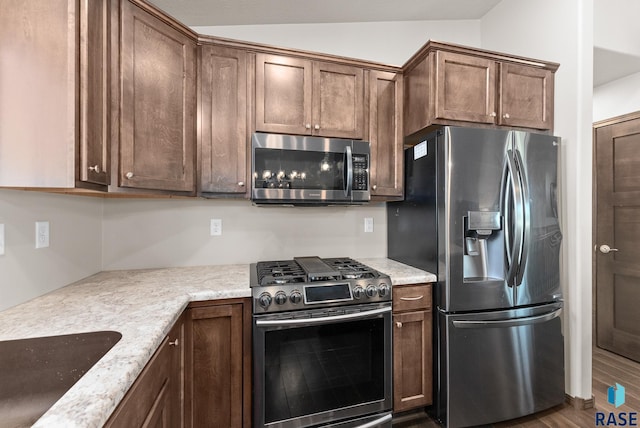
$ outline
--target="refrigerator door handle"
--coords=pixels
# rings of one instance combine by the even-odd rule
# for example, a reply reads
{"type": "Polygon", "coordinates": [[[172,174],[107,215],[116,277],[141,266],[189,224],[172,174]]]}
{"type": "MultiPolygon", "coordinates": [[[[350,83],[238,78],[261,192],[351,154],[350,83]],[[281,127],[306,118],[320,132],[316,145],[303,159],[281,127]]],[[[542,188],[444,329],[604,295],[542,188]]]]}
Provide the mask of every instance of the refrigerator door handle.
{"type": "Polygon", "coordinates": [[[517,275],[523,248],[524,217],[523,206],[524,202],[523,199],[521,183],[518,174],[515,158],[512,150],[508,150],[506,158],[506,169],[507,190],[505,194],[505,224],[507,253],[508,269],[506,279],[508,285],[511,286],[515,285],[515,279],[517,275]],[[513,231],[510,229],[513,225],[513,231]]]}
{"type": "Polygon", "coordinates": [[[528,228],[527,224],[529,220],[528,209],[529,194],[524,165],[520,151],[517,148],[514,153],[514,159],[517,169],[521,198],[520,202],[521,206],[520,218],[519,218],[521,230],[521,246],[519,254],[517,273],[515,279],[515,285],[519,286],[522,282],[528,258],[528,252],[530,236],[527,232],[528,228]]]}
{"type": "Polygon", "coordinates": [[[453,320],[452,322],[454,327],[461,328],[477,328],[498,327],[502,328],[515,327],[540,323],[549,321],[559,316],[563,308],[559,308],[550,312],[539,315],[512,319],[492,320],[453,320]]]}

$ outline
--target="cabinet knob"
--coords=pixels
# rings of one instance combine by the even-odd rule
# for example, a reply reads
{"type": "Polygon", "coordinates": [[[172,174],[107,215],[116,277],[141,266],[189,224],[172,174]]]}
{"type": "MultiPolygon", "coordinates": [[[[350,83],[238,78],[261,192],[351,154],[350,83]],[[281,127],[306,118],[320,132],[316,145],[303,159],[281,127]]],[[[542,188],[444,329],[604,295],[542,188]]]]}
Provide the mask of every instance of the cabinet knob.
{"type": "Polygon", "coordinates": [[[169,344],[169,346],[178,346],[179,344],[179,339],[176,338],[174,341],[170,341],[169,344]]]}
{"type": "Polygon", "coordinates": [[[372,184],[372,189],[375,190],[377,189],[377,185],[375,183],[373,186],[372,184]]]}
{"type": "Polygon", "coordinates": [[[90,166],[88,167],[89,171],[94,171],[96,173],[100,173],[100,169],[99,165],[94,165],[96,166],[90,166]]]}
{"type": "Polygon", "coordinates": [[[495,117],[497,116],[496,112],[491,112],[490,115],[490,117],[495,117]]]}
{"type": "Polygon", "coordinates": [[[305,128],[307,129],[311,129],[311,124],[307,123],[306,125],[305,123],[305,128]]]}
{"type": "Polygon", "coordinates": [[[134,175],[133,172],[127,172],[125,176],[128,180],[129,179],[133,178],[134,175]]]}
{"type": "Polygon", "coordinates": [[[402,328],[403,325],[402,322],[398,322],[400,321],[396,322],[396,327],[398,328],[402,328]]]}
{"type": "Polygon", "coordinates": [[[511,116],[507,113],[506,112],[503,116],[504,119],[509,119],[510,117],[511,116]]]}
{"type": "Polygon", "coordinates": [[[237,184],[239,185],[237,186],[244,187],[245,183],[243,181],[239,181],[237,184]]]}
{"type": "Polygon", "coordinates": [[[319,124],[315,124],[314,127],[315,130],[319,130],[320,129],[320,125],[319,124]]]}

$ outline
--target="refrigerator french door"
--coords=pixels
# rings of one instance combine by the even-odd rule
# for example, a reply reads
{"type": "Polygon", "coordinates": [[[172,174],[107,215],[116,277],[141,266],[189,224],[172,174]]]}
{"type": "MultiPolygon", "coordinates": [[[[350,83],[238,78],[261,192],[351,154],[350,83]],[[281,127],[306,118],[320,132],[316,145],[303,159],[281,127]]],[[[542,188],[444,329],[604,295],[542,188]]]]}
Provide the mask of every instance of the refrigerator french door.
{"type": "Polygon", "coordinates": [[[421,138],[417,145],[405,151],[405,201],[388,204],[388,254],[390,258],[436,273],[439,282],[434,286],[436,307],[435,316],[435,412],[437,417],[451,427],[485,424],[521,416],[561,403],[564,398],[564,356],[561,323],[562,296],[559,279],[559,254],[562,237],[557,216],[557,158],[558,138],[521,131],[444,127],[421,138]]]}

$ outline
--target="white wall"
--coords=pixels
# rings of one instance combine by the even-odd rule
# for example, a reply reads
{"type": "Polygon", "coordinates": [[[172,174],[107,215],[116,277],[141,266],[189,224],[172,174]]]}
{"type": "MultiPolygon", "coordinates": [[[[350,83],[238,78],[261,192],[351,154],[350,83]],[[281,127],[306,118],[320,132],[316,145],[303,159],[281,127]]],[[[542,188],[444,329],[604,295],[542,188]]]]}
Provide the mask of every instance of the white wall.
{"type": "Polygon", "coordinates": [[[591,264],[591,175],[592,159],[591,123],[592,113],[593,0],[567,0],[559,2],[555,0],[510,0],[501,2],[482,19],[482,48],[495,50],[553,61],[560,63],[555,82],[555,134],[562,137],[561,154],[562,207],[563,251],[563,266],[562,279],[565,298],[564,328],[566,347],[566,383],[567,393],[573,396],[586,399],[591,398],[591,325],[592,321],[591,264]]]}
{"type": "Polygon", "coordinates": [[[255,207],[248,201],[212,200],[146,200],[109,200],[105,205],[103,224],[103,266],[105,270],[119,269],[245,263],[251,263],[261,260],[282,260],[298,256],[315,255],[323,257],[386,257],[386,209],[383,203],[359,207],[255,207]],[[209,225],[212,218],[222,219],[223,231],[222,236],[210,236],[209,225]],[[364,217],[372,217],[374,221],[374,233],[363,233],[364,217]]]}
{"type": "Polygon", "coordinates": [[[13,306],[95,273],[101,270],[102,241],[101,237],[102,199],[94,198],[0,189],[0,223],[5,224],[5,254],[0,256],[0,310],[13,306]],[[50,221],[50,248],[35,249],[35,221],[50,221]]]}
{"type": "Polygon", "coordinates": [[[638,111],[640,111],[640,73],[636,73],[594,88],[593,95],[593,120],[594,122],[638,111]]]}
{"type": "Polygon", "coordinates": [[[594,16],[594,28],[593,41],[594,46],[622,53],[640,56],[640,45],[637,40],[640,40],[640,27],[638,24],[638,18],[640,15],[640,3],[636,0],[593,0],[594,16]]]}
{"type": "Polygon", "coordinates": [[[203,34],[258,43],[363,59],[393,65],[402,65],[423,45],[430,39],[474,46],[480,46],[480,22],[476,20],[457,20],[453,21],[418,21],[316,24],[260,25],[201,27],[192,27],[196,31],[203,34]]]}

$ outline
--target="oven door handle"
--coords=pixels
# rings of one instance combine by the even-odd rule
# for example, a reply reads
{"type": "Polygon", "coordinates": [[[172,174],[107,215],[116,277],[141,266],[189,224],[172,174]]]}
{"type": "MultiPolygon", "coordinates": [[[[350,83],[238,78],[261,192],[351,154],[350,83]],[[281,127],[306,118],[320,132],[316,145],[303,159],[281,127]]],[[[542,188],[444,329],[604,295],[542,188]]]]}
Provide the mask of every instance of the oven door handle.
{"type": "Polygon", "coordinates": [[[356,426],[355,428],[371,428],[376,427],[392,420],[392,414],[390,413],[379,418],[361,425],[356,426]]]}
{"type": "Polygon", "coordinates": [[[292,319],[270,320],[256,320],[255,323],[257,327],[285,327],[296,326],[315,325],[336,322],[334,321],[354,320],[368,318],[377,315],[391,312],[392,308],[388,307],[380,308],[361,312],[339,315],[305,319],[292,319]]]}

